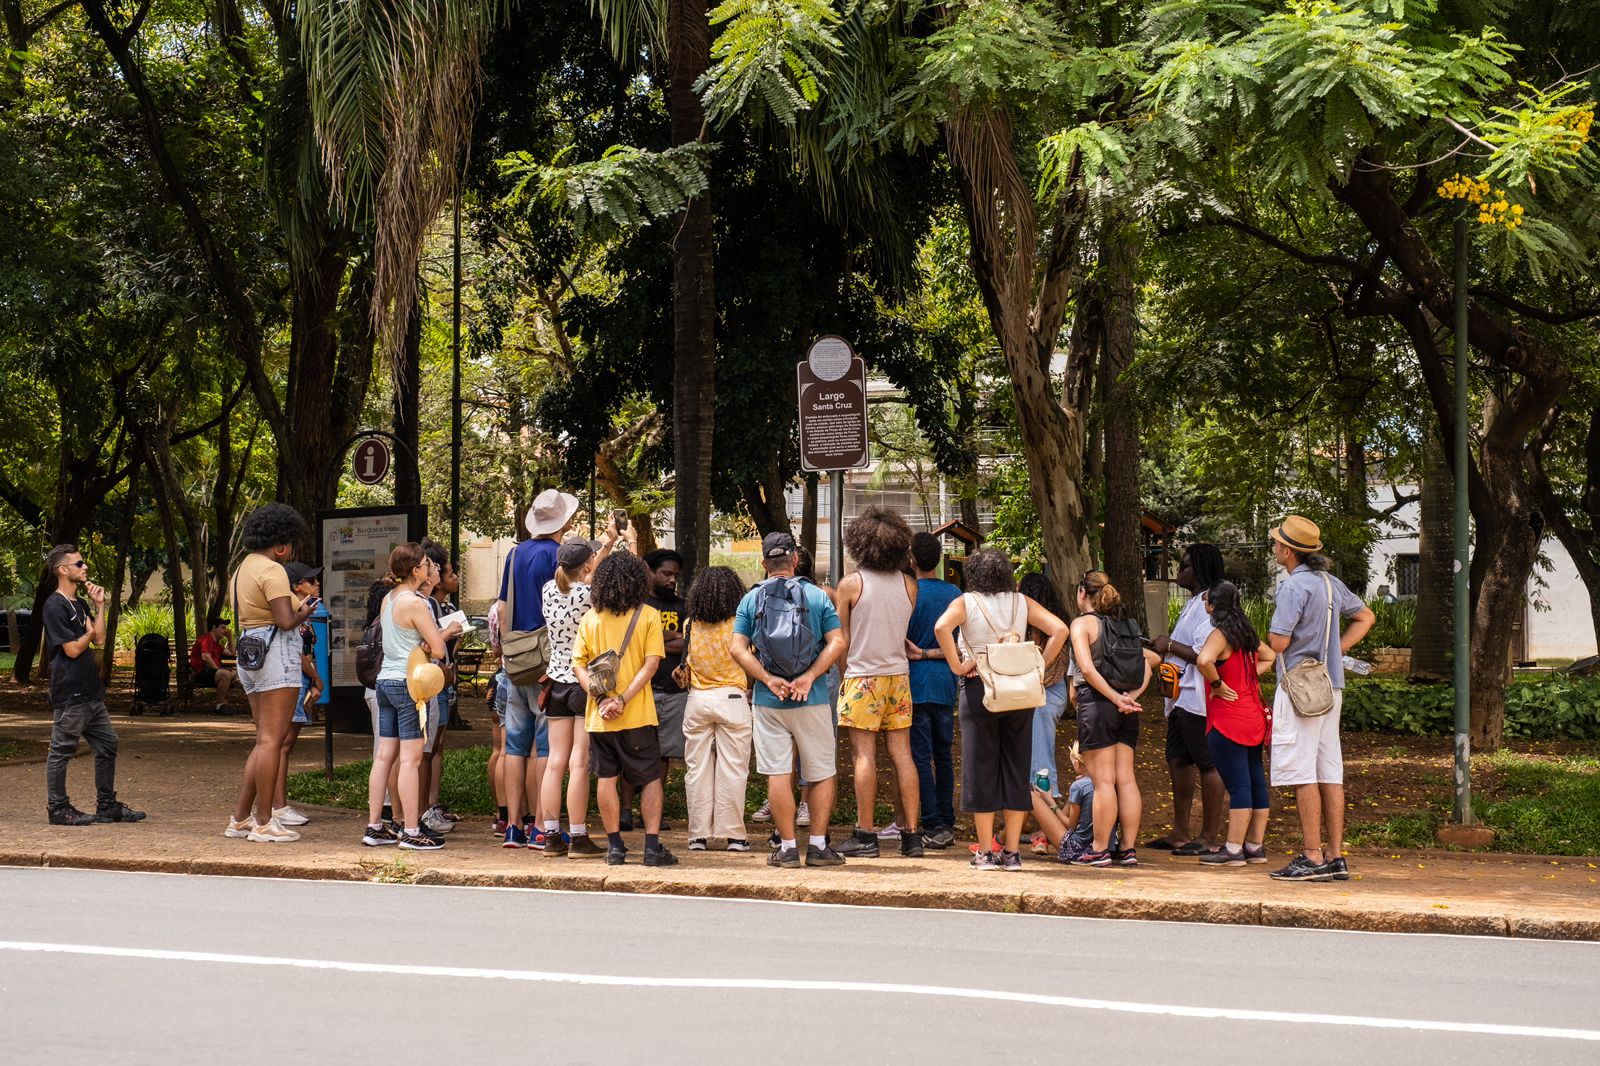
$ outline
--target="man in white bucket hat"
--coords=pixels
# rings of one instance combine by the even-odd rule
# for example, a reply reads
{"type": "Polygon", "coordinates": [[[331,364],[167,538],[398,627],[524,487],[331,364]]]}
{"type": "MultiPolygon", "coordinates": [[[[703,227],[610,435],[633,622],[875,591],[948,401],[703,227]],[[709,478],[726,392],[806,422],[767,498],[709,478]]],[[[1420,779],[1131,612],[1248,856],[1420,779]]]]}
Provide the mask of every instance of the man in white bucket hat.
{"type": "MultiPolygon", "coordinates": [[[[545,628],[542,600],[543,586],[556,575],[558,548],[580,505],[577,497],[551,488],[539,493],[524,519],[531,539],[517,544],[506,561],[498,598],[504,646],[517,634],[542,633],[545,628]]],[[[530,847],[536,826],[531,824],[526,831],[522,823],[528,783],[528,759],[534,755],[540,715],[538,708],[539,678],[523,676],[510,687],[505,714],[505,753],[502,759],[503,792],[508,811],[503,847],[530,847]]],[[[540,812],[525,812],[536,819],[540,812]]]]}

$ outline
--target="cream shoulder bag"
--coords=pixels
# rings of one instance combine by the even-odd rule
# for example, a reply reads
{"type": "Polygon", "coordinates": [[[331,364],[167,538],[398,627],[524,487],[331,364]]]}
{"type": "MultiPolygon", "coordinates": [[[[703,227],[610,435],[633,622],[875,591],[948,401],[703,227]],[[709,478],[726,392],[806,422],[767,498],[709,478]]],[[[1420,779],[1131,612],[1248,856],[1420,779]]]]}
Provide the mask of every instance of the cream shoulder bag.
{"type": "Polygon", "coordinates": [[[974,649],[978,673],[984,685],[983,703],[986,709],[996,713],[1038,708],[1045,703],[1044,675],[1045,665],[1039,646],[1015,630],[1002,630],[994,624],[978,594],[970,597],[992,632],[1000,636],[1000,640],[974,649]]]}

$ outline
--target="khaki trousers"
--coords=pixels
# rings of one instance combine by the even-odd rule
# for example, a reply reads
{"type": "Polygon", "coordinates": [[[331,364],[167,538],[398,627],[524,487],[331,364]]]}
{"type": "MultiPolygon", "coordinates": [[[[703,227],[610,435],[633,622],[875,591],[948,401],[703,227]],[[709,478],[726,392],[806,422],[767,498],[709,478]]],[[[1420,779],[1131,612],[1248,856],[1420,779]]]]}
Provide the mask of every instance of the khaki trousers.
{"type": "Polygon", "coordinates": [[[746,791],[752,751],[752,712],[748,694],[737,686],[689,690],[683,722],[685,740],[686,786],[689,838],[747,839],[744,818],[746,791]]]}

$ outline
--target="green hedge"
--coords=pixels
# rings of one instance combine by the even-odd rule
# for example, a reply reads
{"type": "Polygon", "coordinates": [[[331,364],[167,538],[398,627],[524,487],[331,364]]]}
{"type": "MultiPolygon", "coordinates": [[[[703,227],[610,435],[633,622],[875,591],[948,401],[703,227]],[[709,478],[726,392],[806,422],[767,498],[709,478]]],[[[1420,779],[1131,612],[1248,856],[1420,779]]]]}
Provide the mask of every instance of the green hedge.
{"type": "MultiPolygon", "coordinates": [[[[1600,678],[1587,679],[1557,677],[1513,684],[1507,688],[1505,736],[1512,739],[1600,739],[1600,678]]],[[[1348,730],[1393,732],[1414,735],[1444,735],[1453,732],[1454,689],[1447,685],[1413,685],[1399,680],[1351,679],[1345,690],[1341,724],[1348,730]]]]}

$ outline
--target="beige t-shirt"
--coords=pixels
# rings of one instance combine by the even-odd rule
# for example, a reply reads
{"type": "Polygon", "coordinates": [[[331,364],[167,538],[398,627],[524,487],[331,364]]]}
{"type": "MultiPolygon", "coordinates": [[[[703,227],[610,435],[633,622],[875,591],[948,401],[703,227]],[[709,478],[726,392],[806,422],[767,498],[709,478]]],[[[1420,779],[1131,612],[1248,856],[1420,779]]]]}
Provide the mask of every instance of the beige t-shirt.
{"type": "Polygon", "coordinates": [[[289,597],[292,605],[297,607],[285,568],[280,564],[252,551],[241,561],[230,583],[228,594],[230,603],[237,597],[237,624],[241,630],[276,624],[270,604],[273,599],[289,597]]]}

